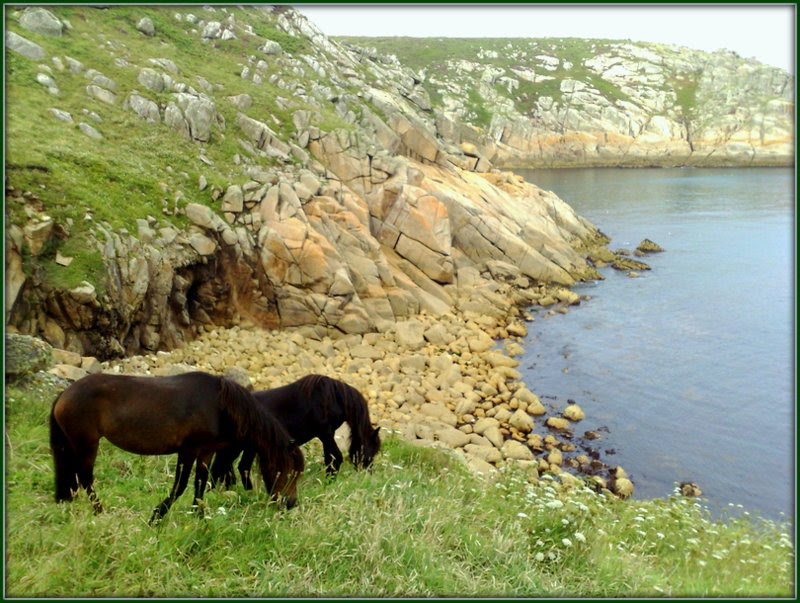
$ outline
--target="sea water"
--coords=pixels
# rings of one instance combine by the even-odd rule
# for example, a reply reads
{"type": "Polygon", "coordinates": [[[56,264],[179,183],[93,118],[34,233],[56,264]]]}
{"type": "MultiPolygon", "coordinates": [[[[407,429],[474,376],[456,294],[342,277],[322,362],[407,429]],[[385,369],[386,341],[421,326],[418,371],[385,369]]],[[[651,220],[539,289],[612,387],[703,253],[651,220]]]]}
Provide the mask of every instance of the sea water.
{"type": "Polygon", "coordinates": [[[694,481],[702,488],[704,502],[715,516],[738,508],[780,521],[794,518],[795,435],[794,330],[794,175],[791,169],[758,169],[616,169],[516,170],[526,179],[557,194],[612,239],[609,248],[633,250],[642,239],[650,238],[667,251],[641,258],[653,268],[636,279],[607,267],[601,270],[605,280],[578,285],[574,291],[592,296],[565,314],[547,317],[540,311],[529,329],[521,366],[526,384],[556,410],[574,400],[588,416],[574,431],[599,430],[602,439],[593,443],[610,465],[620,465],[631,475],[639,499],[670,496],[677,482],[694,481]]]}

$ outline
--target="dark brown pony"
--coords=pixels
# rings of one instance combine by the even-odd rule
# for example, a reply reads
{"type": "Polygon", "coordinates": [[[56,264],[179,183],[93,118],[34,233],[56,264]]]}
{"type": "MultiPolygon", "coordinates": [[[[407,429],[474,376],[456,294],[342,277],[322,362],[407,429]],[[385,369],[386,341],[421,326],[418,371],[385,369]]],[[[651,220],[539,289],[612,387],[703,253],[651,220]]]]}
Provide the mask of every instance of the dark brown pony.
{"type": "Polygon", "coordinates": [[[202,499],[208,477],[208,466],[215,451],[231,445],[245,445],[259,456],[261,472],[271,497],[293,507],[297,501],[296,484],[304,468],[303,455],[279,422],[242,387],[227,379],[200,372],[192,372],[168,377],[146,377],[123,375],[93,374],[76,381],[60,394],[52,406],[50,422],[50,438],[55,470],[55,498],[57,502],[72,500],[81,486],[86,490],[96,512],[103,511],[93,487],[93,472],[100,438],[105,437],[113,444],[129,452],[142,455],[178,454],[174,484],[170,493],[153,511],[150,523],[162,518],[186,488],[193,465],[196,460],[194,506],[202,499]]]}
{"type": "MultiPolygon", "coordinates": [[[[334,432],[345,422],[349,423],[350,433],[349,459],[358,468],[369,467],[380,448],[379,427],[372,429],[367,403],[362,394],[355,388],[341,381],[321,375],[311,374],[288,385],[268,390],[254,392],[254,398],[261,407],[269,410],[282,424],[296,443],[301,445],[316,437],[322,441],[326,470],[329,475],[336,475],[343,461],[343,456],[334,439],[334,432]]],[[[252,488],[250,471],[255,455],[253,449],[246,446],[231,446],[217,452],[211,468],[212,481],[216,483],[221,481],[228,487],[235,483],[233,464],[238,455],[244,450],[238,467],[245,489],[252,488]]]]}

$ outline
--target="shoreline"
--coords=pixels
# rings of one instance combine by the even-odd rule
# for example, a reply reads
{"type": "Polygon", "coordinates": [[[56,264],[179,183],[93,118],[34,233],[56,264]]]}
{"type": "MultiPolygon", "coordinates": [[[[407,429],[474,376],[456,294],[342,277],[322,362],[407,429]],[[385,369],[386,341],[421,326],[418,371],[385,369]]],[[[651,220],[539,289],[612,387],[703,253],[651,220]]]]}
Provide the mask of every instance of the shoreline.
{"type": "MultiPolygon", "coordinates": [[[[454,310],[436,317],[426,312],[379,333],[340,335],[306,326],[272,330],[242,325],[229,328],[205,327],[196,339],[175,350],[102,362],[104,372],[169,375],[196,369],[228,376],[258,391],[284,385],[312,372],[340,379],[359,389],[368,401],[372,422],[415,444],[451,450],[474,474],[489,477],[505,464],[521,466],[532,481],[547,473],[569,486],[578,481],[573,474],[586,475],[587,484],[598,490],[609,490],[626,499],[634,489],[623,468],[605,462],[598,453],[584,444],[595,432],[584,432],[585,413],[575,404],[560,412],[548,407],[527,387],[517,367],[528,322],[535,320],[526,310],[534,305],[516,302],[499,316],[454,310]]],[[[570,305],[580,303],[580,296],[561,286],[538,286],[545,312],[567,313],[570,305]]]]}

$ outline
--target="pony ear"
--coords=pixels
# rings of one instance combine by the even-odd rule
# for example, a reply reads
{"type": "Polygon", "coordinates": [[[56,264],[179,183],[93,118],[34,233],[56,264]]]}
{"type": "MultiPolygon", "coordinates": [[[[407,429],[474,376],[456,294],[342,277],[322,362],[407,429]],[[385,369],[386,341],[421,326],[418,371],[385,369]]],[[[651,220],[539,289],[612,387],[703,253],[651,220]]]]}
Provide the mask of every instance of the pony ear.
{"type": "Polygon", "coordinates": [[[381,426],[379,426],[373,430],[374,435],[378,435],[379,431],[380,433],[381,426]]]}

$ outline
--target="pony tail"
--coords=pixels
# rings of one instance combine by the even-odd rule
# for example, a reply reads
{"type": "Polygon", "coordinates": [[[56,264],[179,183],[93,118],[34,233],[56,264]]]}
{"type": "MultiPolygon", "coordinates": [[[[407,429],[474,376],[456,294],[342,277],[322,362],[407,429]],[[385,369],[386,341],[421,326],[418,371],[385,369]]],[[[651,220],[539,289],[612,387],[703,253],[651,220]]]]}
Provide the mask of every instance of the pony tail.
{"type": "Polygon", "coordinates": [[[79,487],[77,472],[77,459],[64,431],[57,422],[54,415],[54,410],[60,396],[53,402],[50,415],[50,444],[54,462],[55,484],[55,502],[72,501],[79,487]]]}

